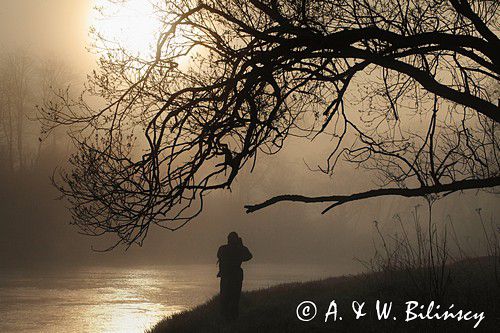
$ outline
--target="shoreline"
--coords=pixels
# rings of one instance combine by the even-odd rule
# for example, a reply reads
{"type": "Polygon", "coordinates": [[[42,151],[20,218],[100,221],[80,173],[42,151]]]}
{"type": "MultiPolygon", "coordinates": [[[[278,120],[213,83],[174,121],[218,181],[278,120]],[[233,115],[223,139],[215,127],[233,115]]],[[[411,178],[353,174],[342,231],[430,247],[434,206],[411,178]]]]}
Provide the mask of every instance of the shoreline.
{"type": "MultiPolygon", "coordinates": [[[[500,286],[495,279],[493,269],[495,257],[481,257],[461,261],[447,266],[453,278],[449,281],[446,292],[441,295],[431,295],[421,291],[428,286],[425,281],[426,270],[380,272],[328,278],[315,281],[283,284],[259,290],[243,292],[240,305],[240,317],[233,322],[225,322],[218,313],[218,295],[207,302],[199,305],[190,310],[175,314],[162,320],[146,332],[153,333],[180,332],[270,332],[341,331],[356,331],[368,325],[373,332],[402,331],[415,331],[443,329],[455,331],[470,331],[476,325],[480,331],[492,331],[499,326],[500,310],[500,286]],[[468,320],[453,318],[424,318],[426,309],[432,303],[434,308],[439,304],[443,313],[451,307],[455,314],[467,315],[468,320]],[[305,321],[297,319],[298,305],[307,300],[314,305],[316,313],[312,319],[305,321]],[[377,317],[377,300],[391,306],[391,315],[381,319],[377,317]],[[418,302],[418,309],[413,310],[415,317],[407,322],[405,316],[406,302],[418,302]],[[364,306],[361,310],[365,315],[358,318],[353,310],[353,301],[364,306]],[[335,302],[337,319],[334,321],[332,302],[335,302]],[[482,312],[484,317],[479,321],[482,312]]],[[[310,309],[306,313],[315,312],[310,309]]]]}

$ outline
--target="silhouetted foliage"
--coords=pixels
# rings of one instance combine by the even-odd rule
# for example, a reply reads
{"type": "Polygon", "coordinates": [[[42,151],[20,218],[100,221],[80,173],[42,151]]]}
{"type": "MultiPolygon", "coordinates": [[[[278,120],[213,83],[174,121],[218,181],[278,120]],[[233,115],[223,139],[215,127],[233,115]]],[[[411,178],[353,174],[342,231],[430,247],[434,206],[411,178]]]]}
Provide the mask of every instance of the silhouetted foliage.
{"type": "Polygon", "coordinates": [[[63,124],[74,125],[74,137],[78,152],[71,157],[72,170],[61,172],[55,182],[71,204],[74,222],[83,232],[93,235],[111,233],[119,235],[118,244],[141,243],[152,223],[175,231],[200,213],[204,196],[211,190],[229,188],[245,164],[255,164],[259,154],[276,154],[290,135],[312,141],[320,136],[330,136],[333,142],[325,163],[315,170],[332,175],[339,161],[375,171],[378,181],[375,188],[359,193],[314,197],[283,195],[246,207],[249,213],[280,201],[327,202],[326,210],[349,201],[385,195],[436,197],[464,189],[493,187],[500,184],[499,171],[497,125],[500,118],[498,100],[500,42],[494,31],[498,26],[498,1],[429,0],[255,0],[193,1],[158,1],[157,12],[164,25],[149,55],[136,55],[97,34],[96,47],[102,54],[98,69],[89,76],[87,86],[80,99],[72,100],[63,94],[57,103],[62,107],[56,120],[50,117],[51,106],[44,108],[42,116],[48,129],[63,124]],[[105,107],[96,107],[98,101],[105,102],[105,107]]]}

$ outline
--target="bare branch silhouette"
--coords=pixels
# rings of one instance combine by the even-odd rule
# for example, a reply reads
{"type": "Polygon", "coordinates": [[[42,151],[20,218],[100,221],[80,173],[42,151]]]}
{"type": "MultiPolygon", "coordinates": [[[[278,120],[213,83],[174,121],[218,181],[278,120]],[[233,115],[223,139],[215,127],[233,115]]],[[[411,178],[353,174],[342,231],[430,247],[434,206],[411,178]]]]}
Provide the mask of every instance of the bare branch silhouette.
{"type": "Polygon", "coordinates": [[[57,119],[51,117],[54,107],[46,106],[39,115],[47,129],[70,124],[77,151],[70,160],[71,170],[56,173],[54,181],[72,207],[74,223],[85,233],[93,235],[116,234],[122,244],[141,243],[153,223],[174,231],[201,213],[204,195],[212,190],[229,188],[247,162],[255,163],[259,154],[277,154],[290,135],[313,141],[320,136],[332,136],[333,142],[330,153],[319,170],[330,175],[340,162],[371,170],[380,181],[366,192],[318,197],[291,195],[279,196],[246,208],[249,213],[280,201],[331,202],[336,205],[355,200],[384,195],[420,196],[437,195],[474,188],[490,188],[498,185],[499,170],[497,125],[500,118],[498,105],[500,44],[496,32],[499,3],[494,1],[352,0],[287,1],[266,0],[158,1],[157,11],[164,25],[150,56],[133,55],[125,48],[98,37],[95,46],[102,54],[98,69],[89,76],[86,88],[79,99],[72,100],[63,92],[52,105],[57,105],[57,119]],[[105,105],[98,108],[96,100],[105,105]]]}

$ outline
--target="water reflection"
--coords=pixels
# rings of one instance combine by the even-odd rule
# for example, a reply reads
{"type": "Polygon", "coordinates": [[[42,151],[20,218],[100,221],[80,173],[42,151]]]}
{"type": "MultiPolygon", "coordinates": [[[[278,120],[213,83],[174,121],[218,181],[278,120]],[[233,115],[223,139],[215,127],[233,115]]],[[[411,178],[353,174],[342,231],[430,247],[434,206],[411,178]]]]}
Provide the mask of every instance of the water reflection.
{"type": "Polygon", "coordinates": [[[85,314],[85,315],[91,323],[91,331],[108,332],[142,332],[152,326],[162,318],[187,308],[186,306],[178,305],[167,306],[157,302],[152,302],[151,300],[157,299],[156,294],[161,293],[162,285],[168,286],[174,283],[171,279],[160,280],[166,277],[155,271],[146,270],[130,272],[121,278],[116,279],[112,286],[108,286],[100,289],[98,300],[85,314]]]}
{"type": "MultiPolygon", "coordinates": [[[[218,292],[218,283],[215,265],[195,265],[191,266],[175,266],[137,269],[105,268],[91,268],[60,272],[0,272],[0,332],[96,332],[143,332],[164,317],[204,302],[218,292]]],[[[284,282],[306,280],[340,274],[339,268],[271,265],[249,265],[246,270],[246,279],[244,289],[257,289],[284,282]]]]}

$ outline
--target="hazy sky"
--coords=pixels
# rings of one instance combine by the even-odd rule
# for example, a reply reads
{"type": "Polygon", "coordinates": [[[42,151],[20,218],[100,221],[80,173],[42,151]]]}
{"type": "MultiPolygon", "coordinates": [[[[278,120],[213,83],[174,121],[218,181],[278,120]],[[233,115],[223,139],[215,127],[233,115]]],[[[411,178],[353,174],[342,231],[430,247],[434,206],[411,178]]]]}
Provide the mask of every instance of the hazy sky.
{"type": "MultiPolygon", "coordinates": [[[[231,192],[214,193],[207,198],[206,210],[201,216],[186,227],[174,233],[154,227],[143,248],[134,247],[126,253],[120,248],[111,253],[99,254],[90,252],[90,245],[100,245],[100,240],[78,235],[76,230],[67,224],[70,220],[63,202],[52,200],[56,195],[48,180],[49,172],[21,185],[14,180],[0,189],[0,222],[4,231],[0,236],[2,263],[8,265],[32,265],[37,263],[88,264],[106,264],[112,262],[131,265],[167,263],[216,262],[215,255],[218,245],[225,242],[227,233],[234,230],[240,233],[245,242],[254,253],[254,262],[314,262],[339,265],[346,272],[360,265],[352,261],[354,257],[365,258],[373,252],[373,221],[378,219],[384,231],[391,231],[393,214],[400,214],[407,219],[414,204],[423,204],[423,200],[413,200],[386,198],[354,203],[341,207],[325,215],[320,215],[322,205],[281,204],[250,215],[245,214],[243,204],[261,201],[274,194],[293,193],[319,195],[346,193],[369,186],[370,177],[358,170],[344,170],[337,182],[333,184],[328,176],[307,171],[304,162],[319,163],[328,151],[328,143],[320,142],[307,144],[291,141],[278,157],[262,159],[254,174],[241,176],[231,192]]],[[[53,57],[63,59],[75,73],[84,74],[94,58],[85,51],[92,0],[0,0],[0,47],[3,51],[22,50],[42,58],[53,57]]],[[[435,216],[437,222],[451,214],[459,231],[466,235],[476,234],[480,227],[475,216],[475,208],[482,207],[485,213],[495,216],[499,211],[494,209],[497,199],[491,195],[470,193],[467,197],[454,195],[437,204],[435,216]]]]}
{"type": "Polygon", "coordinates": [[[78,66],[84,62],[87,66],[89,59],[83,41],[87,40],[88,32],[89,15],[93,6],[93,0],[1,0],[0,13],[0,43],[1,49],[19,49],[31,52],[41,57],[52,56],[57,56],[73,66],[78,66]]]}

